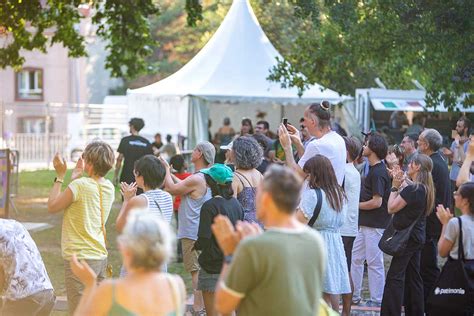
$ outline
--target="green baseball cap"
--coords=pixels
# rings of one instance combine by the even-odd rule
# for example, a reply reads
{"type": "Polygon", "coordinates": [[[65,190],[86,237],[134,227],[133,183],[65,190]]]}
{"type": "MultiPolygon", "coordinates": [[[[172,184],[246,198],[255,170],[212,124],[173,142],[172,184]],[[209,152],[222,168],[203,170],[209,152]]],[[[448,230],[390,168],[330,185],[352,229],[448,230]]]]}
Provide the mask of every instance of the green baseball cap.
{"type": "Polygon", "coordinates": [[[217,163],[208,168],[200,170],[201,173],[209,175],[211,178],[219,184],[224,184],[230,182],[232,182],[233,178],[233,172],[229,167],[224,164],[217,163]]]}

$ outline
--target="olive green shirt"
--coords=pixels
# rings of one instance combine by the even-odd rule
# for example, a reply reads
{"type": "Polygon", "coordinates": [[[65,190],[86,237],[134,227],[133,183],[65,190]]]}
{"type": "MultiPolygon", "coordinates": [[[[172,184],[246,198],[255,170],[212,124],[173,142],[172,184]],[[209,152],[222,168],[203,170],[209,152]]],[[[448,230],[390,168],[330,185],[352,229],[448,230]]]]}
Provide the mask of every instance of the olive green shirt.
{"type": "Polygon", "coordinates": [[[290,229],[270,228],[261,235],[244,240],[237,248],[227,276],[223,285],[223,289],[234,295],[243,298],[238,308],[239,315],[265,316],[272,315],[296,315],[300,316],[309,315],[313,316],[318,314],[319,308],[319,303],[322,293],[323,276],[326,258],[326,250],[321,236],[316,231],[306,227],[298,229],[290,229]]]}

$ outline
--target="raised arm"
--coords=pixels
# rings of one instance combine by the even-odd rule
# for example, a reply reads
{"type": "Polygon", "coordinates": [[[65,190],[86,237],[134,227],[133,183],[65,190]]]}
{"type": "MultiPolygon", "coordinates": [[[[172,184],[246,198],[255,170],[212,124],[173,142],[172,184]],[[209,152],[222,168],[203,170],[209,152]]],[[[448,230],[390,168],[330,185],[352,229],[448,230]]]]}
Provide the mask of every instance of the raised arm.
{"type": "Polygon", "coordinates": [[[471,137],[471,140],[463,163],[460,169],[458,176],[456,180],[456,184],[458,187],[467,182],[470,180],[470,170],[471,166],[474,161],[474,137],[471,137]]]}
{"type": "Polygon", "coordinates": [[[446,228],[450,220],[453,216],[450,211],[449,208],[445,209],[443,205],[438,205],[436,208],[437,211],[436,214],[442,225],[442,230],[440,238],[438,242],[438,252],[440,256],[444,258],[448,256],[454,244],[453,242],[445,238],[446,228]]]}
{"type": "Polygon", "coordinates": [[[139,208],[143,208],[147,207],[146,197],[140,196],[136,196],[136,187],[135,183],[129,184],[122,182],[121,185],[121,191],[124,198],[124,201],[120,210],[118,216],[116,220],[116,228],[119,233],[121,233],[126,223],[127,218],[131,210],[139,208]]]}
{"type": "Polygon", "coordinates": [[[85,260],[79,261],[74,254],[70,263],[72,271],[84,286],[84,290],[74,315],[77,316],[98,315],[99,316],[108,314],[112,301],[112,283],[109,281],[105,281],[98,285],[97,284],[97,277],[94,271],[90,267],[85,260]]]}
{"type": "MultiPolygon", "coordinates": [[[[53,160],[53,165],[56,171],[57,176],[49,195],[47,205],[49,213],[55,213],[63,210],[69,206],[73,201],[73,194],[70,188],[66,188],[65,192],[61,192],[61,188],[64,181],[65,176],[67,169],[67,165],[65,159],[63,158],[57,153],[53,160]]],[[[79,159],[78,164],[73,172],[73,175],[78,175],[80,171],[75,169],[81,168],[80,164],[82,164],[82,159],[79,159]]]]}
{"type": "MultiPolygon", "coordinates": [[[[279,139],[282,146],[285,152],[286,163],[288,167],[292,169],[299,174],[303,178],[306,176],[302,168],[298,165],[294,159],[293,150],[291,146],[293,140],[297,148],[301,148],[298,152],[299,155],[301,150],[302,145],[298,134],[289,135],[290,134],[285,126],[282,123],[279,128],[279,139]]],[[[298,133],[293,126],[294,132],[298,133]]],[[[303,154],[304,154],[304,149],[302,150],[303,154]]]]}

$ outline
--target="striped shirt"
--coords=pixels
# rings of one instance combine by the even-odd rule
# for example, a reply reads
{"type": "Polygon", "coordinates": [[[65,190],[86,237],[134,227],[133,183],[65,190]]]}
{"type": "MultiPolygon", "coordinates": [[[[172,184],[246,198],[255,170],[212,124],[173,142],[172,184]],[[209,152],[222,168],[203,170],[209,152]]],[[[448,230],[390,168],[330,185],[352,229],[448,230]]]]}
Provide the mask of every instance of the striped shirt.
{"type": "Polygon", "coordinates": [[[108,219],[114,198],[115,191],[113,184],[108,180],[103,180],[98,182],[90,178],[85,177],[74,180],[70,183],[68,187],[72,192],[73,196],[73,201],[70,206],[66,208],[63,219],[61,245],[62,251],[62,255],[65,260],[70,260],[75,252],[79,259],[101,260],[107,258],[107,251],[101,225],[102,221],[101,217],[100,192],[102,193],[102,207],[104,214],[104,225],[108,219]]]}
{"type": "Polygon", "coordinates": [[[172,197],[169,193],[164,191],[160,189],[147,191],[142,194],[147,200],[148,208],[151,213],[163,219],[168,223],[171,223],[171,219],[173,214],[173,202],[172,197]]]}

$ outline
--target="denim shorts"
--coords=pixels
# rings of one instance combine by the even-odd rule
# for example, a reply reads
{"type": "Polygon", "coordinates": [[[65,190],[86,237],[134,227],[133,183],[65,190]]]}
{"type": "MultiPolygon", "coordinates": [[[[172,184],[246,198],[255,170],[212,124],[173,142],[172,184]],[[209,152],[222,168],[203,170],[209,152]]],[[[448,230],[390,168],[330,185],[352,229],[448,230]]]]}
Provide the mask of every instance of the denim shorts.
{"type": "Polygon", "coordinates": [[[197,290],[198,290],[206,292],[215,292],[217,283],[219,278],[219,274],[211,274],[207,273],[204,269],[200,269],[199,272],[198,279],[198,283],[197,290]]]}

